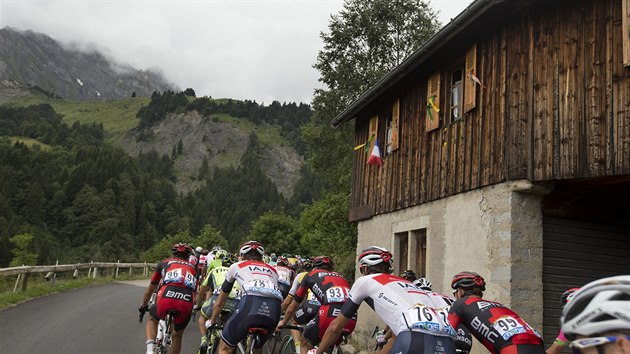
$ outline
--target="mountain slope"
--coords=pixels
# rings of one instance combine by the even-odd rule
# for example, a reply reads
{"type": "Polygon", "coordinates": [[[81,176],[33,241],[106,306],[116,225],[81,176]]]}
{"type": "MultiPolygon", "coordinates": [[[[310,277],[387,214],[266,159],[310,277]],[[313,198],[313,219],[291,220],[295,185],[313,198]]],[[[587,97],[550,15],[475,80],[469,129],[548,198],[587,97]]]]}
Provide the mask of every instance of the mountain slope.
{"type": "Polygon", "coordinates": [[[137,70],[128,66],[113,63],[97,51],[85,52],[65,48],[58,42],[48,36],[30,31],[20,31],[6,27],[0,30],[0,80],[8,80],[39,87],[53,94],[67,99],[85,101],[130,97],[134,91],[139,96],[150,96],[153,91],[163,91],[175,88],[160,75],[154,72],[137,70]]]}

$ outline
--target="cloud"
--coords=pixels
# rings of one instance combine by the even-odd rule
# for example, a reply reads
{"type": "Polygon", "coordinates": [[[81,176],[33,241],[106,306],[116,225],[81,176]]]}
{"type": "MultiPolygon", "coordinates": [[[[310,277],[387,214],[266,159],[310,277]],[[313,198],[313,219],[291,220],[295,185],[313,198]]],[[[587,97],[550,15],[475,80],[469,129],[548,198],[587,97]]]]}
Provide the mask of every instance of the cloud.
{"type": "Polygon", "coordinates": [[[329,17],[342,9],[343,0],[214,0],[0,0],[0,27],[9,26],[24,30],[28,29],[48,35],[63,43],[85,50],[100,48],[104,55],[121,63],[143,70],[159,67],[168,80],[183,88],[191,87],[200,95],[210,95],[216,98],[254,99],[269,104],[272,100],[310,102],[314,88],[318,87],[318,72],[312,68],[322,44],[319,33],[327,30],[329,17]]]}

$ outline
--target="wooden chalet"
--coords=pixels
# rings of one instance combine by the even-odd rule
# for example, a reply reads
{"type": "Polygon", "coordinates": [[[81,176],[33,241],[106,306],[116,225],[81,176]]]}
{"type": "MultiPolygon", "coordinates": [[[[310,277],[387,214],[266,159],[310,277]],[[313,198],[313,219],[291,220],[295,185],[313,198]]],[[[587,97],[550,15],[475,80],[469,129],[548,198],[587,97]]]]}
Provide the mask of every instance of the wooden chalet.
{"type": "MultiPolygon", "coordinates": [[[[477,0],[330,123],[335,127],[354,120],[356,146],[368,142],[367,154],[362,148],[354,152],[350,221],[359,223],[358,251],[373,244],[394,250],[398,270],[411,269],[430,278],[437,290],[448,294],[451,275],[462,270],[477,270],[489,282],[487,297],[507,303],[544,332],[547,346],[559,331],[560,295],[564,290],[607,275],[630,274],[630,0],[477,0]],[[365,163],[377,137],[383,161],[382,167],[365,163]]],[[[370,326],[360,320],[359,328],[370,333],[370,326]]],[[[373,323],[374,317],[365,311],[359,314],[373,323]]]]}

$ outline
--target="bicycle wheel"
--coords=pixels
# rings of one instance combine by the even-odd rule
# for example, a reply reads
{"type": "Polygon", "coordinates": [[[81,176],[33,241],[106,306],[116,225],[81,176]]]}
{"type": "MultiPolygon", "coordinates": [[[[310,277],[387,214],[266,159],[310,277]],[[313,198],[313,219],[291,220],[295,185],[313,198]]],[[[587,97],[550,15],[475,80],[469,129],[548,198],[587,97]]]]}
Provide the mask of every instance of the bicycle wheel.
{"type": "Polygon", "coordinates": [[[208,352],[211,354],[217,354],[220,342],[220,338],[217,336],[216,335],[214,339],[211,343],[209,347],[208,352]]]}
{"type": "Polygon", "coordinates": [[[287,335],[283,338],[281,347],[280,354],[300,354],[296,352],[295,344],[291,335],[287,335]]]}

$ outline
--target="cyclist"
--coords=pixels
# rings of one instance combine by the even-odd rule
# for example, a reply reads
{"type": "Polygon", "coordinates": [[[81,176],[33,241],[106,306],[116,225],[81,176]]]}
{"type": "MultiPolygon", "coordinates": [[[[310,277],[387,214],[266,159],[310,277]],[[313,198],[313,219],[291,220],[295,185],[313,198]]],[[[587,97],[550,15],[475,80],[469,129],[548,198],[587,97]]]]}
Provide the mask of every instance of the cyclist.
{"type": "Polygon", "coordinates": [[[597,280],[587,284],[578,291],[564,308],[561,319],[561,328],[567,338],[572,340],[569,345],[574,353],[587,354],[630,354],[630,275],[622,275],[597,280]]]}
{"type": "Polygon", "coordinates": [[[277,261],[277,257],[275,253],[271,253],[270,256],[269,264],[273,266],[275,266],[277,261]]]}
{"type": "MultiPolygon", "coordinates": [[[[561,350],[569,343],[562,330],[560,330],[559,334],[552,344],[551,347],[546,350],[546,354],[560,354],[561,350]]],[[[571,288],[562,293],[560,301],[562,302],[563,309],[571,299],[575,293],[580,288],[571,288]]]]}
{"type": "MultiPolygon", "coordinates": [[[[458,353],[470,353],[472,346],[472,337],[470,333],[466,327],[461,323],[456,329],[457,335],[455,342],[456,349],[458,353]]],[[[419,278],[412,283],[421,289],[428,292],[432,292],[434,295],[438,297],[438,305],[442,308],[447,310],[451,307],[455,300],[448,296],[443,294],[437,293],[432,291],[432,284],[428,279],[424,278],[419,278]]]]}
{"type": "MultiPolygon", "coordinates": [[[[321,304],[315,295],[309,289],[305,300],[296,311],[293,320],[297,325],[305,325],[317,315],[321,304]]],[[[301,282],[305,275],[312,270],[312,261],[309,259],[305,259],[301,265],[301,271],[294,279],[290,290],[282,305],[282,309],[284,312],[289,305],[290,305],[301,282]]],[[[296,349],[296,353],[300,353],[301,342],[302,343],[306,342],[302,334],[299,330],[291,330],[293,341],[296,349]]]]}
{"type": "Polygon", "coordinates": [[[322,354],[328,346],[334,343],[345,324],[349,322],[364,300],[392,330],[394,339],[383,348],[382,352],[390,353],[455,353],[454,339],[455,333],[436,306],[431,294],[420,290],[408,280],[392,274],[393,268],[393,257],[391,253],[382,247],[372,246],[361,252],[358,258],[358,265],[362,276],[355,281],[349,294],[349,300],[344,305],[340,314],[325,333],[317,353],[322,354]]]}
{"type": "Polygon", "coordinates": [[[465,325],[480,343],[484,345],[492,354],[544,354],[545,350],[540,335],[515,312],[500,303],[482,299],[486,284],[484,278],[477,273],[465,271],[457,274],[453,277],[451,284],[456,301],[450,308],[448,318],[452,326],[456,328],[461,324],[465,325]]]}
{"type": "MultiPolygon", "coordinates": [[[[221,286],[223,283],[229,266],[236,262],[236,257],[228,253],[223,258],[222,266],[216,268],[209,272],[200,287],[196,302],[195,309],[201,309],[201,315],[198,321],[198,326],[201,336],[201,343],[199,349],[201,353],[206,353],[208,346],[206,335],[207,331],[205,324],[207,320],[211,318],[212,308],[218,297],[221,286]]],[[[228,312],[228,318],[235,309],[240,299],[240,288],[237,282],[229,294],[223,310],[228,312]]]]}
{"type": "Polygon", "coordinates": [[[212,311],[211,323],[215,325],[236,280],[240,285],[243,295],[235,311],[226,324],[221,334],[221,343],[219,347],[219,353],[226,354],[230,353],[237,344],[245,339],[250,328],[261,328],[268,331],[268,335],[262,338],[255,349],[255,353],[260,353],[262,345],[272,333],[278,323],[280,316],[282,297],[277,285],[278,276],[275,269],[262,261],[264,250],[263,246],[257,241],[247,241],[241,247],[239,251],[242,261],[235,263],[228,269],[218,297],[212,311]]]}
{"type": "Polygon", "coordinates": [[[157,335],[158,321],[166,316],[169,311],[175,310],[171,350],[173,354],[178,354],[181,349],[181,342],[183,333],[190,319],[193,307],[194,291],[196,287],[196,267],[187,261],[193,253],[192,247],[181,242],[172,247],[172,256],[159,263],[144,294],[142,302],[138,309],[141,313],[149,310],[150,316],[146,326],[146,341],[147,353],[154,353],[155,339],[157,335]],[[149,308],[149,300],[161,281],[157,295],[156,302],[149,308]]]}
{"type": "MultiPolygon", "coordinates": [[[[322,336],[332,321],[339,315],[341,307],[348,297],[349,286],[346,280],[338,273],[334,272],[334,265],[332,259],[326,256],[318,256],[312,261],[313,269],[308,274],[304,276],[296,292],[292,302],[286,310],[284,319],[280,322],[280,326],[286,324],[292,317],[308,293],[310,289],[321,304],[318,315],[306,324],[303,335],[307,342],[301,344],[300,349],[302,353],[306,353],[320,342],[322,336]]],[[[354,330],[356,323],[356,316],[353,316],[346,324],[343,329],[347,336],[354,330]]]]}
{"type": "Polygon", "coordinates": [[[295,272],[289,266],[289,260],[285,257],[282,256],[277,258],[275,268],[278,274],[278,287],[282,294],[284,300],[288,294],[295,276],[295,272]]]}
{"type": "MultiPolygon", "coordinates": [[[[384,329],[383,328],[383,333],[376,336],[377,347],[382,348],[386,345],[390,338],[392,338],[393,334],[389,326],[386,325],[384,329]]],[[[409,281],[414,282],[417,278],[415,272],[412,270],[406,270],[399,274],[400,277],[409,281]]]]}
{"type": "Polygon", "coordinates": [[[222,249],[220,249],[216,251],[214,257],[212,261],[208,263],[207,269],[207,273],[214,269],[218,267],[221,267],[223,262],[223,258],[228,254],[228,252],[222,249]]]}

